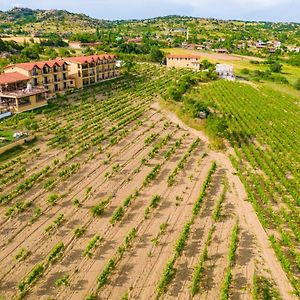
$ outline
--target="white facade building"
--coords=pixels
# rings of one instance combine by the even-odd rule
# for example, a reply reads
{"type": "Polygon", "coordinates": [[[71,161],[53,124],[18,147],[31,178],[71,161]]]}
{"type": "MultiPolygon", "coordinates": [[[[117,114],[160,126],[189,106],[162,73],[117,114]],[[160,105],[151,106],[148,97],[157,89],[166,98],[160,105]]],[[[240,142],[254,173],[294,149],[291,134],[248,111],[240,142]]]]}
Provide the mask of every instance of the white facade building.
{"type": "Polygon", "coordinates": [[[231,80],[235,80],[235,77],[233,67],[232,65],[222,64],[217,64],[216,67],[216,71],[219,77],[224,79],[231,80]]]}

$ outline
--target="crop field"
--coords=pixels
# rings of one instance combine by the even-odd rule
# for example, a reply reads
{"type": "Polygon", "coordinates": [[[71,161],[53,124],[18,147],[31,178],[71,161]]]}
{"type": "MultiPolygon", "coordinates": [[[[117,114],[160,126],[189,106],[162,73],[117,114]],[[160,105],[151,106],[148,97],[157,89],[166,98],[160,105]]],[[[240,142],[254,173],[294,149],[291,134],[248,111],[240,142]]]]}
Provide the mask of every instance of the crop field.
{"type": "MultiPolygon", "coordinates": [[[[203,97],[214,97],[227,113],[232,113],[232,130],[238,126],[233,143],[235,151],[229,159],[226,153],[214,152],[196,131],[186,126],[156,105],[159,95],[166,93],[167,83],[188,71],[168,70],[154,65],[142,64],[134,74],[118,78],[69,96],[39,112],[19,115],[6,121],[5,126],[18,127],[23,118],[31,117],[40,125],[35,133],[38,137],[36,142],[0,163],[0,248],[0,299],[248,299],[263,299],[264,295],[279,299],[296,299],[290,292],[299,288],[299,209],[298,178],[299,163],[296,151],[298,143],[293,136],[298,133],[287,129],[291,125],[296,131],[299,112],[289,99],[281,98],[267,91],[262,101],[279,101],[273,125],[268,122],[269,136],[262,120],[250,123],[249,118],[260,109],[254,106],[247,116],[241,103],[238,114],[234,115],[232,101],[237,99],[236,95],[227,94],[225,82],[216,82],[213,90],[208,83],[201,89],[203,97]],[[256,144],[243,143],[250,138],[253,129],[260,129],[256,144]],[[287,146],[290,151],[287,158],[282,158],[280,154],[287,146]],[[284,110],[292,117],[284,123],[284,110]],[[283,122],[279,133],[276,125],[283,122]]],[[[233,90],[249,104],[237,86],[233,90]]]]}
{"type": "Polygon", "coordinates": [[[290,97],[285,94],[263,87],[255,87],[245,84],[220,81],[211,84],[199,87],[195,92],[200,99],[214,99],[221,112],[227,116],[229,126],[231,147],[235,150],[230,154],[230,159],[246,189],[249,200],[253,205],[260,220],[268,234],[270,242],[288,277],[293,286],[295,294],[300,297],[300,220],[299,216],[300,196],[300,175],[299,171],[300,163],[299,151],[300,147],[300,129],[299,125],[300,111],[298,99],[290,97]]]}

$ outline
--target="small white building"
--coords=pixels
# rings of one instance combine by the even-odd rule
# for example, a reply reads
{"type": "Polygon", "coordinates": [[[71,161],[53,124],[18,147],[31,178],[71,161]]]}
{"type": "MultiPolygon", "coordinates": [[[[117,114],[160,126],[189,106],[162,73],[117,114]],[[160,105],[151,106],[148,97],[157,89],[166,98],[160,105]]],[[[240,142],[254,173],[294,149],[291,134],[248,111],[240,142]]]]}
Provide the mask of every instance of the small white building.
{"type": "Polygon", "coordinates": [[[216,67],[216,71],[219,77],[224,79],[231,80],[235,80],[235,77],[233,67],[232,65],[222,64],[217,64],[216,67]]]}

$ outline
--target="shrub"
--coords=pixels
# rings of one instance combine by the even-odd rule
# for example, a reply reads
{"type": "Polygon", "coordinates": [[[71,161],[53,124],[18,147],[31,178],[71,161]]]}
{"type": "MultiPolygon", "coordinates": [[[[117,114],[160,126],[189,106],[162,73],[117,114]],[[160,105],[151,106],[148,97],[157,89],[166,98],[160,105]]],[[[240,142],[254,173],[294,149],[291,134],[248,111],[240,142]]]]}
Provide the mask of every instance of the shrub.
{"type": "Polygon", "coordinates": [[[48,203],[53,204],[51,205],[55,205],[59,197],[59,195],[57,194],[53,194],[49,196],[48,199],[48,203]]]}
{"type": "Polygon", "coordinates": [[[276,62],[272,63],[269,67],[271,72],[277,73],[281,73],[282,69],[282,64],[279,63],[279,62],[276,62]]]}
{"type": "Polygon", "coordinates": [[[250,72],[250,70],[246,68],[242,69],[240,72],[242,73],[240,74],[248,75],[250,72]]]}
{"type": "Polygon", "coordinates": [[[294,88],[298,90],[300,90],[300,79],[298,79],[294,84],[294,88]]]}

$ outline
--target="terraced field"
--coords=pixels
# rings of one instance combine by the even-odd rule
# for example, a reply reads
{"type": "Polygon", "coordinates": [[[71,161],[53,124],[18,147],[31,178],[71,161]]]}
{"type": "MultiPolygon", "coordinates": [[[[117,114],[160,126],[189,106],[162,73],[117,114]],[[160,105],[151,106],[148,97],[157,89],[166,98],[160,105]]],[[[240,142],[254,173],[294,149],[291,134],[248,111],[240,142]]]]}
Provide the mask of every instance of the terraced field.
{"type": "MultiPolygon", "coordinates": [[[[159,95],[165,93],[167,82],[182,75],[187,71],[168,70],[147,64],[140,66],[136,74],[125,76],[59,100],[59,104],[53,104],[43,111],[29,115],[39,123],[39,128],[35,133],[38,137],[36,142],[0,164],[1,179],[0,212],[1,217],[0,236],[0,296],[4,299],[189,299],[193,297],[200,299],[260,299],[267,292],[276,298],[293,299],[292,287],[271,248],[266,234],[250,203],[246,201],[247,194],[227,155],[211,151],[207,142],[201,134],[185,126],[174,116],[162,111],[155,104],[159,95]]],[[[6,126],[18,126],[29,114],[23,114],[7,121],[6,126]]]]}

